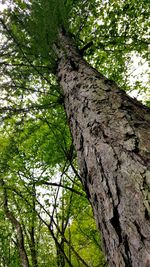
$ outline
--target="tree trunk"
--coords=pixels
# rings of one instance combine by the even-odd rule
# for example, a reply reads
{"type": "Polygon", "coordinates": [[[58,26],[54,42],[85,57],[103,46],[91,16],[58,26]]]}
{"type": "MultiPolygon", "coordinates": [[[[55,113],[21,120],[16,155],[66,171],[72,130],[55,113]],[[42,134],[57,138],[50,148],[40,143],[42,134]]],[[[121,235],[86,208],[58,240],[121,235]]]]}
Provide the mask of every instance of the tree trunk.
{"type": "Polygon", "coordinates": [[[4,210],[5,214],[8,219],[12,224],[16,230],[17,242],[19,256],[20,262],[20,266],[23,267],[29,267],[29,263],[25,248],[24,243],[24,238],[22,228],[20,223],[16,218],[14,214],[9,210],[8,203],[8,197],[5,183],[2,178],[0,181],[0,185],[3,187],[4,203],[4,210]]]}
{"type": "Polygon", "coordinates": [[[35,237],[35,231],[36,215],[36,207],[35,209],[36,203],[36,193],[35,182],[32,187],[32,210],[30,226],[31,226],[29,231],[30,237],[29,244],[31,253],[32,267],[38,267],[37,256],[36,244],[35,237]]]}
{"type": "Polygon", "coordinates": [[[57,74],[64,96],[64,100],[66,112],[72,135],[77,152],[78,162],[83,184],[89,200],[92,206],[97,225],[102,234],[105,252],[109,265],[113,267],[139,267],[150,266],[150,227],[149,216],[150,212],[148,198],[148,189],[150,186],[150,159],[149,150],[150,152],[150,121],[149,110],[136,100],[126,95],[124,91],[120,90],[116,84],[100,74],[87,63],[83,59],[79,52],[75,47],[70,38],[63,33],[59,33],[59,44],[55,45],[55,50],[58,57],[58,65],[57,74]]]}

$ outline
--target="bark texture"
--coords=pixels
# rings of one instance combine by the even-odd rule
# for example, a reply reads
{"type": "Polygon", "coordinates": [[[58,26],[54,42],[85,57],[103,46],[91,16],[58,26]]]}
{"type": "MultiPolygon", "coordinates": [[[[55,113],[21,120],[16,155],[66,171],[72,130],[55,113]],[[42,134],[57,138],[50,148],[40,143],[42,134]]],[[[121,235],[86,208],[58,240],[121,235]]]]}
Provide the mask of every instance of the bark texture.
{"type": "Polygon", "coordinates": [[[77,153],[79,166],[84,187],[93,209],[97,225],[102,234],[105,252],[108,262],[111,267],[146,267],[150,266],[150,223],[149,219],[150,211],[149,206],[150,168],[150,115],[149,110],[137,101],[127,96],[125,92],[119,89],[116,84],[100,74],[85,62],[82,57],[69,38],[60,32],[59,37],[60,42],[55,48],[58,58],[58,66],[57,75],[64,95],[65,107],[69,123],[77,153]]]}

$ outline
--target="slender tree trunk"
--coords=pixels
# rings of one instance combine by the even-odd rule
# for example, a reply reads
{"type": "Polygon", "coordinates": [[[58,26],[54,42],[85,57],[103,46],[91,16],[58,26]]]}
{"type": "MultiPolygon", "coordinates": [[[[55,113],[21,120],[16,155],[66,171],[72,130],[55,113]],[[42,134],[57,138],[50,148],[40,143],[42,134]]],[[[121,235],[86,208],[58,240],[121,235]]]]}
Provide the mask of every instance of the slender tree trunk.
{"type": "Polygon", "coordinates": [[[62,33],[59,34],[60,42],[54,47],[58,57],[58,67],[57,74],[64,96],[65,107],[72,135],[77,152],[79,166],[84,187],[93,209],[97,225],[102,234],[104,247],[109,265],[113,267],[139,267],[150,266],[150,227],[149,216],[150,212],[148,200],[148,189],[150,185],[150,157],[149,153],[150,149],[150,118],[148,109],[134,99],[130,98],[126,93],[118,88],[116,84],[100,74],[85,62],[80,54],[74,46],[71,40],[62,33]]]}
{"type": "Polygon", "coordinates": [[[1,178],[0,183],[3,188],[4,192],[4,208],[5,214],[8,219],[12,224],[16,230],[17,236],[17,241],[19,256],[20,262],[20,266],[23,267],[29,267],[29,263],[28,259],[24,245],[24,238],[22,228],[20,223],[15,217],[13,213],[9,210],[8,203],[8,198],[7,191],[5,187],[5,183],[1,178]]]}
{"type": "Polygon", "coordinates": [[[29,242],[31,254],[32,263],[32,267],[36,267],[38,266],[37,257],[36,243],[35,238],[35,231],[36,215],[36,211],[35,207],[36,203],[34,202],[36,202],[35,197],[36,199],[36,191],[35,184],[33,184],[32,191],[32,207],[31,222],[30,221],[31,227],[29,232],[30,236],[30,240],[29,242]]]}

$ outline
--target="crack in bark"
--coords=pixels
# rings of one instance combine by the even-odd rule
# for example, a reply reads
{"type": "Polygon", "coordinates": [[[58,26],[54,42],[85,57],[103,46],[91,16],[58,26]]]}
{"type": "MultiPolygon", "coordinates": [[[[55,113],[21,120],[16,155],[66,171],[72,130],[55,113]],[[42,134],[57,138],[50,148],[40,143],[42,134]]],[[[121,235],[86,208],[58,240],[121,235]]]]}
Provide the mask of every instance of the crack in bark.
{"type": "Polygon", "coordinates": [[[110,219],[110,221],[117,234],[119,239],[119,243],[123,242],[122,241],[122,230],[120,224],[119,218],[119,214],[116,206],[115,208],[114,206],[113,211],[113,218],[110,219]]]}
{"type": "Polygon", "coordinates": [[[148,211],[149,210],[145,209],[145,217],[148,222],[150,220],[150,216],[148,211]]]}
{"type": "Polygon", "coordinates": [[[90,191],[88,185],[88,180],[87,182],[88,178],[88,170],[87,165],[85,159],[84,161],[84,171],[82,175],[80,176],[84,179],[82,179],[85,191],[89,200],[91,199],[91,196],[90,191]]]}
{"type": "Polygon", "coordinates": [[[96,159],[100,168],[101,176],[102,176],[102,180],[101,180],[103,183],[105,176],[104,175],[104,171],[103,167],[100,156],[99,155],[97,151],[96,150],[95,156],[96,154],[96,159]]]}
{"type": "Polygon", "coordinates": [[[125,254],[122,254],[123,258],[124,258],[125,266],[126,267],[133,267],[131,257],[131,255],[128,242],[127,235],[125,235],[124,238],[124,244],[125,250],[125,254]]]}
{"type": "Polygon", "coordinates": [[[147,238],[145,237],[144,236],[141,232],[140,227],[136,221],[134,221],[134,224],[140,237],[141,242],[144,243],[144,240],[147,238]]]}
{"type": "Polygon", "coordinates": [[[77,63],[76,62],[71,59],[73,58],[69,58],[69,61],[73,71],[78,71],[79,67],[77,63]]]}

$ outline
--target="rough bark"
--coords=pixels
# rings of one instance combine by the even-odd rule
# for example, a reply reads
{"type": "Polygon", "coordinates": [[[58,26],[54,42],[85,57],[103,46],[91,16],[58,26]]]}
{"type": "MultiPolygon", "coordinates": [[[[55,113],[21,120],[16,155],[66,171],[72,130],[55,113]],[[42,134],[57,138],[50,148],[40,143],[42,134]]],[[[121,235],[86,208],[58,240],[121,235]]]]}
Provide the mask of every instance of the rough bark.
{"type": "Polygon", "coordinates": [[[100,74],[88,64],[83,59],[79,52],[74,46],[70,38],[61,33],[59,35],[59,43],[54,47],[58,57],[58,67],[57,74],[64,96],[64,103],[72,135],[77,152],[79,166],[84,187],[93,209],[97,225],[102,234],[105,252],[108,262],[111,267],[139,267],[150,266],[150,225],[149,216],[150,212],[148,199],[149,195],[148,191],[150,186],[150,157],[149,153],[150,149],[150,115],[149,110],[136,100],[131,98],[114,83],[100,74]]]}

